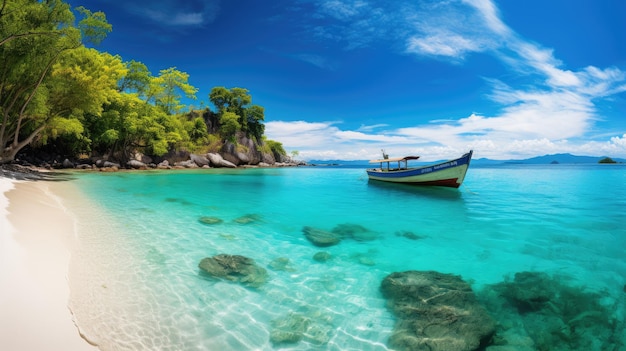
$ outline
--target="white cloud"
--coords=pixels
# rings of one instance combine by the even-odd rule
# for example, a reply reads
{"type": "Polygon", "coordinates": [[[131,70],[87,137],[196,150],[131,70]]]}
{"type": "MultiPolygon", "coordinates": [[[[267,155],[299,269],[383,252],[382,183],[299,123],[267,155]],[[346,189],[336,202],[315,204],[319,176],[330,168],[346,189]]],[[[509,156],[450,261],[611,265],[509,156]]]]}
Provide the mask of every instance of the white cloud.
{"type": "Polygon", "coordinates": [[[456,34],[443,32],[423,37],[410,37],[407,42],[406,52],[424,55],[445,56],[456,58],[463,58],[467,52],[481,51],[479,44],[475,42],[456,34]]]}
{"type": "Polygon", "coordinates": [[[616,67],[602,68],[591,66],[578,69],[568,68],[554,55],[554,50],[521,37],[502,20],[496,4],[490,0],[473,0],[418,2],[391,2],[379,3],[375,6],[365,1],[320,1],[320,16],[337,21],[322,31],[325,39],[348,42],[348,49],[366,45],[376,40],[393,38],[390,47],[403,47],[404,53],[460,63],[472,54],[490,55],[501,61],[510,72],[498,79],[484,78],[492,90],[488,97],[499,110],[488,116],[478,113],[391,130],[387,126],[362,126],[356,130],[342,130],[338,123],[312,124],[304,122],[278,122],[268,129],[268,135],[276,134],[275,138],[284,142],[285,147],[299,148],[303,157],[315,158],[364,159],[377,157],[382,147],[391,154],[401,155],[419,153],[427,160],[455,157],[473,147],[477,156],[499,159],[532,157],[541,154],[565,152],[601,156],[606,153],[616,157],[626,157],[626,135],[620,136],[611,135],[602,140],[589,140],[588,135],[600,119],[598,101],[626,91],[626,72],[616,67]],[[297,129],[297,136],[284,132],[290,128],[297,129]],[[515,86],[511,86],[503,79],[514,78],[515,86]],[[519,85],[519,78],[525,78],[528,85],[519,85]],[[379,132],[379,127],[387,128],[379,132]]]}
{"type": "Polygon", "coordinates": [[[127,11],[146,18],[163,25],[179,27],[194,26],[198,26],[213,22],[219,11],[219,0],[199,0],[184,2],[180,2],[172,0],[155,0],[151,1],[136,1],[125,3],[127,11]]]}

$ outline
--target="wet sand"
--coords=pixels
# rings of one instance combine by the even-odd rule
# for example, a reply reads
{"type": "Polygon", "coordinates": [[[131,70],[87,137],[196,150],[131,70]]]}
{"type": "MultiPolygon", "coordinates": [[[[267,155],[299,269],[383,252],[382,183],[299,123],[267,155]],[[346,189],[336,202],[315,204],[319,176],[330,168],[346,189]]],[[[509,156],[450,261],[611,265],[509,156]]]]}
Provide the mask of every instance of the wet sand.
{"type": "Polygon", "coordinates": [[[57,196],[59,194],[58,183],[45,181],[16,181],[0,176],[0,349],[13,351],[50,350],[78,351],[97,350],[80,336],[68,304],[70,292],[68,281],[68,271],[72,248],[76,244],[74,216],[65,209],[57,196]]]}

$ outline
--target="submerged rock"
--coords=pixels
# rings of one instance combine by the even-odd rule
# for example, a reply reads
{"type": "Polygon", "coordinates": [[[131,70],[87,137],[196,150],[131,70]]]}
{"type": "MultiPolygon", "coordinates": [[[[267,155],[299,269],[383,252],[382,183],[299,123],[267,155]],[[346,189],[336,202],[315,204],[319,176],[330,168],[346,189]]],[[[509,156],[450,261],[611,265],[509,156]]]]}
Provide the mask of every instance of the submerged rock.
{"type": "Polygon", "coordinates": [[[323,251],[321,251],[314,254],[313,259],[318,262],[326,262],[332,258],[331,254],[327,252],[323,251]]]}
{"type": "Polygon", "coordinates": [[[410,231],[398,231],[394,233],[397,235],[395,236],[403,237],[412,240],[419,240],[425,238],[410,231]]]}
{"type": "Polygon", "coordinates": [[[463,281],[459,276],[431,271],[408,271],[393,273],[384,278],[381,284],[381,292],[388,301],[388,307],[398,319],[392,335],[389,340],[389,346],[396,350],[463,351],[473,351],[485,346],[489,343],[495,331],[495,322],[483,306],[479,304],[469,284],[463,281]]]}
{"type": "Polygon", "coordinates": [[[256,265],[253,259],[238,255],[219,254],[215,256],[202,259],[198,267],[204,272],[215,278],[219,278],[243,284],[252,287],[259,287],[265,283],[268,279],[267,271],[263,268],[256,265]]]}
{"type": "Polygon", "coordinates": [[[296,271],[291,262],[289,258],[285,257],[280,257],[271,261],[268,267],[276,271],[285,271],[292,272],[296,271]]]}
{"type": "Polygon", "coordinates": [[[331,335],[334,328],[329,323],[329,318],[322,314],[318,313],[301,314],[292,312],[284,316],[271,321],[270,342],[275,345],[278,344],[293,344],[303,340],[316,345],[325,345],[330,341],[331,335]]]}
{"type": "Polygon", "coordinates": [[[545,308],[546,304],[552,300],[557,298],[557,285],[551,284],[551,280],[547,273],[539,272],[520,272],[515,274],[513,282],[501,284],[498,288],[503,296],[513,305],[517,308],[519,313],[524,313],[538,311],[545,308]]]}
{"type": "Polygon", "coordinates": [[[199,218],[199,222],[203,223],[201,224],[212,225],[222,223],[223,221],[221,218],[209,216],[204,216],[199,218]]]}
{"type": "Polygon", "coordinates": [[[358,224],[345,223],[347,224],[340,224],[333,228],[332,232],[339,235],[342,238],[347,239],[345,238],[352,239],[358,241],[371,241],[377,239],[377,234],[374,232],[358,224]]]}
{"type": "Polygon", "coordinates": [[[500,321],[497,334],[500,341],[496,340],[496,345],[507,346],[519,344],[519,335],[525,335],[527,339],[533,341],[533,350],[566,350],[570,351],[605,350],[623,350],[626,346],[624,340],[623,297],[613,296],[606,291],[598,292],[583,286],[568,285],[569,279],[562,276],[552,276],[543,272],[519,272],[511,279],[507,278],[504,282],[486,286],[482,292],[482,298],[492,314],[500,321]]]}
{"type": "Polygon", "coordinates": [[[302,230],[306,238],[312,243],[316,246],[323,247],[332,246],[337,244],[342,240],[339,234],[334,233],[313,227],[305,226],[302,230]]]}
{"type": "Polygon", "coordinates": [[[261,220],[261,216],[257,214],[248,214],[237,218],[233,220],[235,223],[242,224],[249,224],[255,222],[257,222],[261,220]]]}

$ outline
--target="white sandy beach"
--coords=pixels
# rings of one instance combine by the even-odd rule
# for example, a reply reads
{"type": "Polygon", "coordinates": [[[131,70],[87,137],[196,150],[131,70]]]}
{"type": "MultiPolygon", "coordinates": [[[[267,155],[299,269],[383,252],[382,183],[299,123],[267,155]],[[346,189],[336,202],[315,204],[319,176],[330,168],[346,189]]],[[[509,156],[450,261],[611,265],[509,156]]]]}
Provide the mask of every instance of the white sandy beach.
{"type": "Polygon", "coordinates": [[[20,182],[0,177],[0,349],[10,351],[67,351],[98,350],[80,337],[68,305],[69,294],[68,271],[72,246],[75,240],[75,228],[73,216],[68,213],[54,194],[55,182],[20,182]]]}

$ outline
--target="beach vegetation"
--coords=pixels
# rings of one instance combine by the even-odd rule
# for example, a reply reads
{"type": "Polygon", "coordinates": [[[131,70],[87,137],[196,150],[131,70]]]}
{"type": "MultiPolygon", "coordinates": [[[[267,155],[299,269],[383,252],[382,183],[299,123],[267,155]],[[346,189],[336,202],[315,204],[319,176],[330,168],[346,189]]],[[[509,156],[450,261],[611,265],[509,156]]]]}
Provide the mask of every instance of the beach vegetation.
{"type": "Polygon", "coordinates": [[[195,100],[198,89],[189,83],[190,75],[173,67],[164,69],[154,76],[145,64],[134,60],[124,61],[120,56],[98,51],[96,46],[113,30],[104,13],[91,11],[83,7],[73,9],[63,0],[38,1],[32,0],[1,1],[0,13],[0,163],[12,162],[24,147],[31,154],[44,153],[56,154],[61,158],[77,159],[79,155],[87,155],[91,158],[103,158],[124,163],[137,153],[152,156],[162,156],[170,152],[203,150],[218,153],[226,143],[237,144],[251,140],[253,144],[245,144],[246,152],[252,147],[286,155],[279,142],[265,148],[264,130],[265,111],[262,106],[252,104],[252,96],[247,88],[214,87],[208,96],[215,108],[214,112],[202,102],[203,110],[194,110],[183,101],[195,100]]]}
{"type": "Polygon", "coordinates": [[[280,159],[280,155],[285,155],[287,154],[283,147],[282,143],[272,140],[266,140],[266,143],[269,148],[277,160],[280,159]]]}

